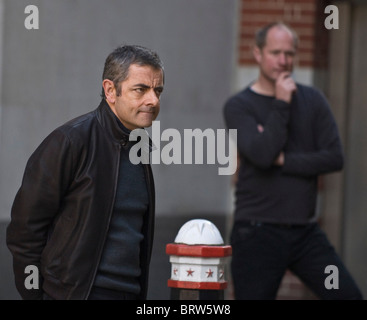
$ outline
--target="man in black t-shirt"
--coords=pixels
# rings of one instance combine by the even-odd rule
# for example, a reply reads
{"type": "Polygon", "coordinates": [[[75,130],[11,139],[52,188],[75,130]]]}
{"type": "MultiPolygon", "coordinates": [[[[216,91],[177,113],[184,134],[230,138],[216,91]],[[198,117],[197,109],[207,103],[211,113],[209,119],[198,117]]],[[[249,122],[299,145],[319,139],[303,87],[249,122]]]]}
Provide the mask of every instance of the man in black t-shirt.
{"type": "Polygon", "coordinates": [[[236,206],[231,241],[233,251],[232,262],[232,274],[236,299],[275,299],[282,277],[287,269],[291,270],[321,299],[363,299],[360,291],[324,233],[317,224],[316,207],[318,175],[325,174],[341,170],[343,166],[343,151],[336,124],[328,103],[323,94],[316,89],[296,83],[291,76],[298,43],[297,36],[289,27],[281,23],[273,23],[264,27],[257,33],[254,55],[259,67],[259,77],[251,85],[229,99],[224,108],[224,116],[228,129],[237,129],[237,143],[240,160],[236,190],[236,206]],[[328,270],[334,270],[332,275],[327,274],[328,270]]]}

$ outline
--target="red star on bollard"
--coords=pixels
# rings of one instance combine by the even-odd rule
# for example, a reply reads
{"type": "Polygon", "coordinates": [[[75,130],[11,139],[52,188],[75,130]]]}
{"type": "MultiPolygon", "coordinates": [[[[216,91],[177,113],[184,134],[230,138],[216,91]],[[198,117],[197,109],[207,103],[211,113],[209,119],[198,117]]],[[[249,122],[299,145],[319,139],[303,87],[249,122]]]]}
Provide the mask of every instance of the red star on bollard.
{"type": "Polygon", "coordinates": [[[206,273],[207,273],[207,278],[212,277],[213,277],[213,272],[210,268],[206,273]]]}
{"type": "Polygon", "coordinates": [[[191,268],[188,270],[186,270],[187,274],[187,276],[193,276],[194,270],[191,270],[191,268]]]}

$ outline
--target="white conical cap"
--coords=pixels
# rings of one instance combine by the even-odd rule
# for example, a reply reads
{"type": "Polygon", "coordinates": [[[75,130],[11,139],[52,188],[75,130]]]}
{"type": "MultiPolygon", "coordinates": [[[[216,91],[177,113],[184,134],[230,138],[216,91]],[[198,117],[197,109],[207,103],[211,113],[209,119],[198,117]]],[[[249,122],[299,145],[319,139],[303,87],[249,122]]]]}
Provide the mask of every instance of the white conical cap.
{"type": "Polygon", "coordinates": [[[215,225],[211,222],[207,220],[203,219],[194,219],[185,223],[180,229],[175,239],[175,243],[180,243],[190,245],[223,245],[224,243],[223,239],[219,231],[215,225]]]}

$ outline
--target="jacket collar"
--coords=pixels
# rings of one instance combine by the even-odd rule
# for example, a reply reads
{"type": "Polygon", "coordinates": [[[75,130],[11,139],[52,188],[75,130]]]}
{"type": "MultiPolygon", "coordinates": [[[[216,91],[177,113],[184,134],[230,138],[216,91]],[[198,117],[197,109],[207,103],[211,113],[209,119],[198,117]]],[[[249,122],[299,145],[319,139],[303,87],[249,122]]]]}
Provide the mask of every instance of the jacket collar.
{"type": "MultiPolygon", "coordinates": [[[[103,99],[102,99],[97,109],[97,117],[102,126],[115,141],[121,144],[126,144],[129,140],[129,134],[122,129],[117,122],[118,119],[111,109],[107,102],[103,99]]],[[[146,151],[150,152],[157,148],[153,144],[149,136],[149,143],[146,151]]],[[[144,129],[147,135],[149,135],[147,131],[144,129]]]]}
{"type": "Polygon", "coordinates": [[[97,109],[97,117],[99,121],[102,126],[107,132],[116,142],[120,143],[128,141],[129,137],[129,134],[123,131],[118,124],[116,120],[116,116],[115,115],[109,106],[105,99],[102,99],[97,109]]]}

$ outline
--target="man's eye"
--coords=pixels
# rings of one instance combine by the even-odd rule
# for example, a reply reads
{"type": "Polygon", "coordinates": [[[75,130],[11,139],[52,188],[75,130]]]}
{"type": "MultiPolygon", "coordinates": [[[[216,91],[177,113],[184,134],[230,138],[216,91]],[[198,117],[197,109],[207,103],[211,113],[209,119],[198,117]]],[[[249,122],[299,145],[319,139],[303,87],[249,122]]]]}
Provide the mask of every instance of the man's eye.
{"type": "Polygon", "coordinates": [[[134,90],[138,93],[143,93],[145,91],[144,88],[137,88],[134,90]]]}

